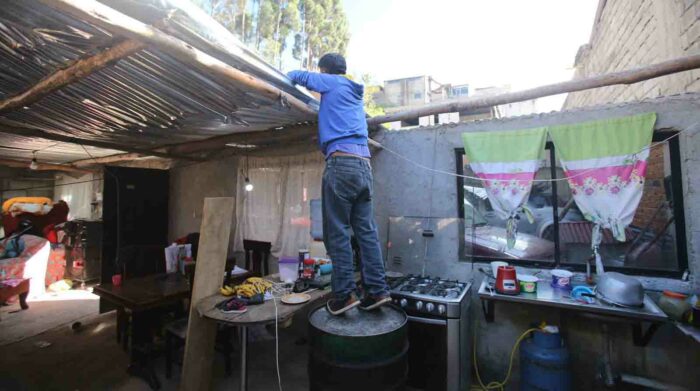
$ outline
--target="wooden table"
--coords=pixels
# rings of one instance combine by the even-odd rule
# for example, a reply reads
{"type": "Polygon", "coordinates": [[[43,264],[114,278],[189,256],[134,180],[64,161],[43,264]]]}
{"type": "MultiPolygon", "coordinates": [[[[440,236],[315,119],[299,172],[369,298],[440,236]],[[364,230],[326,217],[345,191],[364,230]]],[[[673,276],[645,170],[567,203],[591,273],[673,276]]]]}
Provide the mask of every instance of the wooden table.
{"type": "MultiPolygon", "coordinates": [[[[241,345],[241,350],[240,354],[241,362],[241,381],[240,390],[243,391],[247,390],[247,329],[249,326],[271,324],[276,320],[280,322],[289,318],[298,312],[320,300],[328,299],[332,292],[329,287],[322,290],[316,290],[308,293],[312,298],[306,303],[295,305],[282,304],[277,298],[277,317],[275,317],[275,304],[273,300],[269,300],[262,304],[249,306],[246,312],[241,314],[226,314],[215,308],[216,304],[228,298],[219,294],[207,297],[199,302],[196,306],[198,313],[204,317],[226,325],[239,327],[240,331],[241,345]]],[[[275,282],[279,281],[278,274],[274,274],[263,278],[275,282]]]]}
{"type": "Polygon", "coordinates": [[[130,374],[143,378],[154,389],[160,389],[160,383],[150,364],[148,354],[152,339],[150,332],[150,325],[157,320],[152,310],[176,303],[190,296],[190,286],[188,280],[183,276],[177,273],[170,274],[159,274],[129,279],[125,279],[119,288],[110,283],[101,284],[93,287],[93,293],[114,304],[122,311],[126,308],[132,312],[131,333],[130,365],[128,370],[130,374]]]}

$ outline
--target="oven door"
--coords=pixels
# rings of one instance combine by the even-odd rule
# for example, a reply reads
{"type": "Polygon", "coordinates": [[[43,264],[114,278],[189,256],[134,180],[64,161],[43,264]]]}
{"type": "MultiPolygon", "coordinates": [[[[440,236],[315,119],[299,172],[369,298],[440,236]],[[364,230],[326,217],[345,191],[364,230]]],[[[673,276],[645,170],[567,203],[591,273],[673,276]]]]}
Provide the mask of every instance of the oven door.
{"type": "Polygon", "coordinates": [[[408,355],[409,367],[408,384],[412,387],[427,390],[446,390],[448,355],[447,349],[448,323],[446,319],[437,319],[413,316],[408,316],[408,327],[409,349],[408,355]]]}

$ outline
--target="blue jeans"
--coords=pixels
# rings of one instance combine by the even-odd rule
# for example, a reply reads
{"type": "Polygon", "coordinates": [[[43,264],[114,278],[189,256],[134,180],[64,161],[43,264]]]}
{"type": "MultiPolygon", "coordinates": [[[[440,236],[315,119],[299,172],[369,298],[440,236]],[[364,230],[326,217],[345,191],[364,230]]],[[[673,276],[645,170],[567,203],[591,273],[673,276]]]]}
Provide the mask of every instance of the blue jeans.
{"type": "Polygon", "coordinates": [[[385,278],[385,271],[378,239],[377,229],[373,214],[372,198],[373,192],[373,180],[369,160],[348,156],[328,157],[323,177],[322,186],[324,243],[328,254],[333,262],[332,285],[334,296],[339,299],[345,299],[356,289],[354,275],[351,242],[351,227],[360,248],[362,278],[364,290],[372,296],[388,295],[388,291],[385,278]]]}

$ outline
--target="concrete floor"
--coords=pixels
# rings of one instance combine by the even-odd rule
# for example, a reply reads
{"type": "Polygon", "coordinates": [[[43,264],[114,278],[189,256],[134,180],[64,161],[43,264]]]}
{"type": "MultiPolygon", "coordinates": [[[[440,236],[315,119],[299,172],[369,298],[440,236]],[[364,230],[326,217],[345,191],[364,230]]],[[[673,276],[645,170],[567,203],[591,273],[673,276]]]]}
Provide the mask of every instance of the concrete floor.
{"type": "MultiPolygon", "coordinates": [[[[3,346],[0,358],[0,390],[150,390],[145,381],[127,375],[128,355],[118,345],[115,338],[116,314],[112,312],[82,320],[83,326],[80,332],[75,333],[67,326],[61,326],[21,341],[3,346]],[[36,345],[40,341],[50,342],[50,346],[42,348],[36,345]]],[[[283,389],[287,391],[308,390],[306,370],[307,358],[307,345],[296,345],[297,341],[306,334],[306,314],[298,314],[291,327],[279,330],[280,366],[283,389]]],[[[249,390],[277,390],[277,380],[275,368],[275,339],[266,338],[251,342],[249,346],[249,390]]],[[[237,390],[239,385],[237,347],[233,359],[233,374],[227,379],[224,375],[223,356],[217,352],[213,369],[213,390],[237,390]]],[[[164,390],[177,390],[180,366],[174,366],[174,377],[169,380],[164,377],[164,360],[162,356],[155,360],[154,365],[164,390]]]]}
{"type": "Polygon", "coordinates": [[[97,315],[99,310],[99,297],[86,290],[71,290],[53,293],[47,292],[38,297],[28,299],[29,310],[21,310],[19,304],[16,300],[9,305],[0,307],[0,346],[19,341],[24,339],[64,325],[68,325],[83,318],[97,315]]]}

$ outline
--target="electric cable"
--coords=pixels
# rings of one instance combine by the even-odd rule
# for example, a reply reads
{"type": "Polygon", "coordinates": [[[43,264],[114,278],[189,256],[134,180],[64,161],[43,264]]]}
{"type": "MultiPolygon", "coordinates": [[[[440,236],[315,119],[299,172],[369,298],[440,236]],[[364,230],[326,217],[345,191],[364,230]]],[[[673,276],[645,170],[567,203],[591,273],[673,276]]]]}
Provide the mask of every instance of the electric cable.
{"type": "Polygon", "coordinates": [[[473,365],[479,386],[472,386],[472,390],[486,391],[495,390],[499,390],[503,391],[511,376],[512,372],[513,364],[515,353],[523,339],[531,333],[540,330],[539,328],[532,328],[527,330],[520,335],[513,346],[511,351],[509,364],[507,374],[503,381],[499,382],[497,381],[493,381],[485,385],[481,379],[478,367],[477,351],[476,346],[477,337],[476,326],[474,332],[473,361],[473,365]]]}

